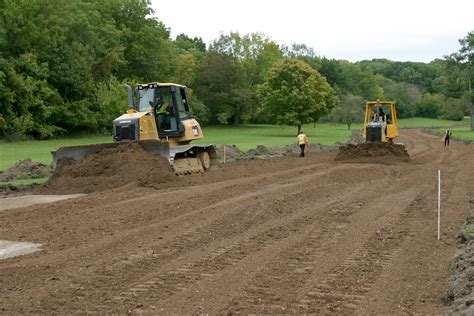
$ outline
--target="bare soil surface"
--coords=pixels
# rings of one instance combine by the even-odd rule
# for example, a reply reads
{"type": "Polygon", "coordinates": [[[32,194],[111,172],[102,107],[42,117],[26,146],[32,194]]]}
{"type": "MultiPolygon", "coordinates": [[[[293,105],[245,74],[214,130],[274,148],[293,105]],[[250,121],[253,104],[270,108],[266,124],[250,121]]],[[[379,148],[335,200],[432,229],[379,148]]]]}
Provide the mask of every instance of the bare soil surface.
{"type": "Polygon", "coordinates": [[[450,267],[450,275],[448,287],[444,299],[447,306],[446,310],[448,314],[457,315],[474,315],[474,230],[474,198],[471,202],[472,215],[467,219],[463,228],[458,236],[458,241],[461,246],[457,254],[450,267]]]}
{"type": "MultiPolygon", "coordinates": [[[[43,251],[0,261],[0,314],[138,313],[149,314],[237,313],[392,314],[408,313],[440,314],[444,311],[441,300],[448,286],[449,266],[457,250],[456,237],[470,211],[474,180],[474,146],[455,142],[446,149],[437,137],[414,130],[401,130],[400,141],[406,145],[411,160],[390,164],[337,162],[334,153],[314,153],[304,158],[289,156],[267,160],[247,160],[222,165],[219,169],[205,174],[164,180],[154,179],[156,171],[145,160],[109,161],[117,170],[86,174],[77,165],[77,178],[98,184],[99,190],[87,187],[90,194],[73,199],[0,212],[0,239],[41,243],[43,251]],[[442,240],[437,242],[437,169],[442,171],[442,240]],[[142,172],[145,180],[139,177],[123,186],[102,187],[105,178],[120,182],[121,176],[134,177],[133,172],[142,172]]],[[[53,182],[49,190],[82,191],[79,184],[53,182]]]]}
{"type": "Polygon", "coordinates": [[[73,194],[71,195],[25,195],[12,197],[8,197],[0,199],[0,211],[8,209],[11,209],[25,207],[37,204],[49,203],[66,199],[74,198],[84,195],[82,194],[73,194]]]}

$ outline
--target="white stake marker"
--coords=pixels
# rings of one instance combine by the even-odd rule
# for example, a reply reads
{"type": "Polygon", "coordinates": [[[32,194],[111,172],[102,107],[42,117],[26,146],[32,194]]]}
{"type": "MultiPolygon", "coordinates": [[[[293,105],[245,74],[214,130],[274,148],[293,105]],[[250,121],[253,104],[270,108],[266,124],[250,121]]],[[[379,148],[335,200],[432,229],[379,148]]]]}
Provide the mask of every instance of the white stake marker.
{"type": "Polygon", "coordinates": [[[440,202],[441,197],[440,192],[441,192],[440,177],[440,170],[438,170],[438,240],[440,240],[440,212],[441,200],[440,202]]]}

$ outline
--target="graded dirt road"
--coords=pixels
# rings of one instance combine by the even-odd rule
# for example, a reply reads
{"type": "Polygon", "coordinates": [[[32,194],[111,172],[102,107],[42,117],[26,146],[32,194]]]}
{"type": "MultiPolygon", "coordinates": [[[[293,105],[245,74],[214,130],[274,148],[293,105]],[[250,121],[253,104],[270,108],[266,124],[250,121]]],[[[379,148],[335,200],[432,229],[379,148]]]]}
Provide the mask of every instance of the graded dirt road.
{"type": "Polygon", "coordinates": [[[439,138],[414,130],[403,130],[400,139],[406,146],[412,161],[383,164],[334,162],[335,154],[325,153],[304,158],[292,157],[231,163],[203,176],[195,176],[157,188],[141,187],[133,183],[123,187],[95,193],[73,199],[23,208],[0,211],[0,239],[41,243],[43,251],[0,261],[0,314],[62,314],[79,312],[164,314],[281,313],[351,314],[442,313],[439,300],[446,288],[449,264],[456,251],[456,235],[469,211],[469,201],[473,198],[474,146],[456,142],[446,149],[439,138]],[[442,240],[437,242],[437,169],[442,171],[442,240]]]}

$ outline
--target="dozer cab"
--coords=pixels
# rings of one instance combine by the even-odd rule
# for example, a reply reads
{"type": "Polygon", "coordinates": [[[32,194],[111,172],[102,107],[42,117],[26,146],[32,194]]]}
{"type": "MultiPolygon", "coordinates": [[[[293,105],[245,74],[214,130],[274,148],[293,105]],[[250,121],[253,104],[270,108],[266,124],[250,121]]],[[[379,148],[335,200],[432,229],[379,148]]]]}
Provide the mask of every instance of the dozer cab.
{"type": "Polygon", "coordinates": [[[398,126],[396,110],[396,106],[394,102],[390,101],[385,101],[377,100],[367,102],[365,106],[365,111],[363,135],[365,142],[392,142],[398,135],[398,126]]]}
{"type": "Polygon", "coordinates": [[[191,145],[191,141],[204,138],[200,125],[190,113],[186,86],[177,84],[153,82],[146,84],[138,84],[133,94],[131,86],[125,85],[128,96],[128,111],[113,121],[113,142],[94,145],[63,147],[52,151],[54,167],[59,159],[66,158],[78,160],[89,154],[96,153],[103,149],[116,147],[125,142],[138,142],[144,150],[159,154],[167,159],[173,167],[176,174],[185,174],[205,171],[217,165],[217,158],[215,149],[213,145],[191,145]]]}

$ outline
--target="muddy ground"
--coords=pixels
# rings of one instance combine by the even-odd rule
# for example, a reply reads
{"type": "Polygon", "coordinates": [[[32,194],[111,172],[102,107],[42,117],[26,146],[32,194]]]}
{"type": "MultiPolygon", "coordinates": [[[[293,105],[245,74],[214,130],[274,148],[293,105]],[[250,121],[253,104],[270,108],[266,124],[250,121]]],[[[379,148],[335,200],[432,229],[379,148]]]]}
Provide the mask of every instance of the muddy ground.
{"type": "MultiPolygon", "coordinates": [[[[0,239],[41,243],[43,251],[0,261],[0,314],[60,314],[80,312],[103,313],[187,314],[196,313],[245,313],[388,314],[408,313],[439,314],[444,312],[443,302],[448,286],[449,266],[457,251],[457,235],[470,211],[474,181],[474,146],[454,142],[448,149],[435,137],[416,130],[403,130],[400,139],[406,146],[410,160],[384,163],[337,162],[333,152],[316,152],[304,158],[289,156],[267,160],[246,160],[225,164],[213,172],[165,181],[130,181],[126,186],[103,189],[78,198],[22,208],[0,211],[0,239]],[[436,181],[438,168],[442,173],[442,239],[437,242],[436,181]]],[[[104,171],[103,176],[114,178],[114,172],[104,171]]],[[[120,173],[135,170],[123,168],[120,173]]]]}

